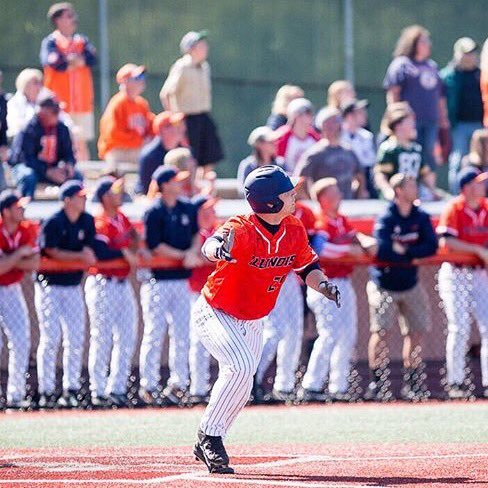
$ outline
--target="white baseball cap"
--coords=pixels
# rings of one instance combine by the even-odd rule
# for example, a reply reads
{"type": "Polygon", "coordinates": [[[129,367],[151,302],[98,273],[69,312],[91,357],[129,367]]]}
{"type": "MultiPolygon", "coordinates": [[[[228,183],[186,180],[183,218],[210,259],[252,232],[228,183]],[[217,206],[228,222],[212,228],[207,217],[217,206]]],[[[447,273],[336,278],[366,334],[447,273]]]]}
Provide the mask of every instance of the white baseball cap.
{"type": "Polygon", "coordinates": [[[292,122],[298,115],[309,112],[313,114],[314,110],[313,104],[308,99],[304,98],[296,98],[289,103],[287,109],[287,113],[288,123],[292,122]]]}
{"type": "Polygon", "coordinates": [[[339,117],[341,116],[341,112],[336,108],[332,106],[326,106],[319,111],[315,119],[315,124],[318,129],[321,130],[324,122],[334,117],[339,117]]]}
{"type": "Polygon", "coordinates": [[[248,137],[247,141],[249,145],[253,147],[259,142],[270,142],[275,140],[275,136],[274,132],[270,127],[266,126],[259,126],[252,130],[248,137]]]}
{"type": "Polygon", "coordinates": [[[180,49],[183,54],[185,54],[189,52],[197,42],[208,37],[208,31],[204,30],[198,32],[194,31],[191,31],[184,35],[180,42],[180,49]]]}

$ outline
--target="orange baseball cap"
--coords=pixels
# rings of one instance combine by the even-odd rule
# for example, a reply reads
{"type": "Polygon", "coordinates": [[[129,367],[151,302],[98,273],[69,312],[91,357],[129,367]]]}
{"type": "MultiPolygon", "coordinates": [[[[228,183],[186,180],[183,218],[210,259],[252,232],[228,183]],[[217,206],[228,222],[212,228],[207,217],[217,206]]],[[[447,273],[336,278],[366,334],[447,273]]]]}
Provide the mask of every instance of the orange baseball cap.
{"type": "Polygon", "coordinates": [[[156,116],[153,121],[153,131],[156,135],[161,128],[167,127],[171,125],[176,125],[180,123],[184,118],[184,114],[179,112],[174,113],[169,111],[163,111],[156,116]]]}
{"type": "Polygon", "coordinates": [[[145,66],[141,65],[137,65],[132,63],[128,63],[124,65],[117,71],[116,78],[117,83],[123,83],[130,79],[130,78],[134,78],[140,75],[146,71],[145,66]]]}

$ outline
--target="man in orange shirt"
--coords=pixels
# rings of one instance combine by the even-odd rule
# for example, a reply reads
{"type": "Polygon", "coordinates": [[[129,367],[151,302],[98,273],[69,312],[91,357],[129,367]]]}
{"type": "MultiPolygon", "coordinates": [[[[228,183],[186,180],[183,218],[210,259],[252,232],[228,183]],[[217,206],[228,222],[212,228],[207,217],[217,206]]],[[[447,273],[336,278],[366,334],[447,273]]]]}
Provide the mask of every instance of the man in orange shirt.
{"type": "Polygon", "coordinates": [[[282,285],[290,271],[295,270],[308,285],[340,305],[340,296],[337,287],[328,282],[318,263],[318,257],[309,245],[306,230],[298,219],[291,215],[295,210],[296,189],[287,174],[278,166],[266,165],[251,172],[245,180],[245,195],[254,213],[231,218],[212,236],[203,245],[202,252],[209,261],[218,263],[215,272],[211,274],[192,312],[192,319],[203,344],[219,363],[219,377],[213,388],[208,405],[201,421],[193,451],[197,459],[205,463],[211,473],[229,474],[233,472],[222,440],[249,398],[262,349],[263,318],[269,314],[275,305],[282,285]]]}
{"type": "Polygon", "coordinates": [[[100,136],[98,142],[99,157],[107,162],[111,171],[117,171],[117,163],[128,162],[134,165],[135,170],[138,166],[141,149],[146,138],[152,135],[152,123],[155,115],[150,111],[149,103],[141,95],[145,89],[145,67],[129,63],[119,69],[116,76],[116,80],[119,85],[119,92],[111,98],[100,120],[100,136]]]}
{"type": "Polygon", "coordinates": [[[90,158],[87,142],[94,139],[94,102],[92,68],[96,63],[96,50],[85,35],[76,33],[78,20],[77,15],[71,3],[61,2],[52,5],[49,10],[47,16],[56,29],[42,41],[40,56],[41,63],[44,68],[44,83],[46,87],[55,93],[66,106],[66,111],[72,118],[76,129],[74,134],[77,145],[77,160],[86,160],[90,158]]]}
{"type": "Polygon", "coordinates": [[[439,273],[439,294],[444,304],[448,322],[448,332],[446,344],[446,357],[448,392],[449,398],[462,398],[469,395],[465,379],[465,364],[466,350],[471,328],[471,314],[475,317],[481,337],[481,358],[482,384],[484,388],[484,396],[488,399],[488,315],[486,306],[488,302],[488,202],[485,185],[488,178],[488,173],[480,173],[476,168],[465,168],[458,175],[458,184],[462,194],[451,201],[442,214],[436,231],[441,238],[441,245],[446,245],[450,251],[471,253],[479,257],[481,264],[473,266],[466,266],[444,262],[439,273]]]}
{"type": "Polygon", "coordinates": [[[26,388],[26,375],[28,366],[30,347],[30,326],[27,307],[23,295],[20,283],[24,276],[24,271],[34,271],[39,265],[39,252],[36,243],[36,233],[31,223],[24,220],[24,206],[27,200],[19,198],[12,190],[6,190],[0,194],[0,328],[8,338],[9,359],[7,393],[7,408],[22,408],[30,406],[25,400],[26,388]]]}

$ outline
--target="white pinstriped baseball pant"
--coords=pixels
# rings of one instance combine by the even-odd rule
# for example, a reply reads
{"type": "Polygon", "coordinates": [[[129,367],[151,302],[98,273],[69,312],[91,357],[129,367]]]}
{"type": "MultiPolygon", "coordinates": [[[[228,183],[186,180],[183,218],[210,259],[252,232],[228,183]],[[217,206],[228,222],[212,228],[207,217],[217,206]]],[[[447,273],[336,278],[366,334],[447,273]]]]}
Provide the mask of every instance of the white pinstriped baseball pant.
{"type": "Polygon", "coordinates": [[[176,388],[186,390],[189,383],[189,367],[188,363],[190,343],[189,332],[190,308],[190,293],[187,279],[156,280],[152,279],[141,285],[141,301],[144,323],[144,331],[140,354],[140,364],[141,386],[148,391],[153,391],[157,389],[159,384],[163,342],[167,330],[169,330],[169,361],[170,377],[167,384],[176,388]]]}
{"type": "Polygon", "coordinates": [[[305,389],[321,391],[327,378],[329,378],[329,392],[333,394],[346,392],[348,387],[348,378],[350,370],[352,357],[357,338],[357,318],[356,295],[349,278],[334,278],[333,282],[338,287],[341,294],[341,300],[344,305],[338,309],[333,301],[328,300],[321,294],[312,289],[307,289],[307,302],[315,317],[319,336],[315,342],[303,380],[302,385],[305,389]]]}
{"type": "Polygon", "coordinates": [[[201,295],[193,309],[193,321],[203,344],[219,364],[219,375],[212,390],[209,403],[205,411],[200,424],[200,429],[209,436],[225,436],[235,420],[237,416],[247,403],[252,389],[253,378],[260,360],[262,349],[263,320],[240,320],[210,306],[201,295]]]}
{"type": "Polygon", "coordinates": [[[87,277],[85,288],[86,303],[90,320],[90,341],[89,358],[90,390],[98,396],[103,396],[111,394],[125,394],[135,346],[137,326],[137,314],[135,294],[130,283],[127,279],[121,282],[114,278],[108,280],[101,275],[87,277]],[[110,376],[108,374],[110,364],[110,376]]]}
{"type": "Polygon", "coordinates": [[[40,338],[37,354],[37,362],[39,382],[39,393],[52,394],[55,389],[56,363],[58,352],[62,336],[63,356],[63,389],[79,390],[81,386],[81,377],[82,361],[85,338],[85,306],[83,298],[83,291],[81,285],[68,286],[52,285],[45,285],[35,282],[35,308],[39,320],[40,338]]]}
{"type": "Polygon", "coordinates": [[[276,354],[276,374],[274,384],[274,389],[284,392],[292,392],[295,386],[295,376],[299,361],[303,334],[304,310],[303,297],[298,278],[292,271],[287,277],[280,291],[275,307],[269,315],[265,322],[265,327],[263,335],[263,348],[262,357],[256,373],[256,383],[262,384],[264,375],[276,354]]]}
{"type": "Polygon", "coordinates": [[[483,387],[488,387],[488,271],[484,269],[471,269],[467,267],[456,267],[449,263],[443,263],[439,272],[439,294],[443,302],[448,322],[448,331],[446,345],[446,358],[447,380],[449,384],[462,384],[465,379],[466,353],[471,330],[471,321],[473,315],[476,320],[481,340],[481,349],[480,356],[483,387]]]}
{"type": "MultiPolygon", "coordinates": [[[[7,397],[7,402],[18,401],[24,399],[26,392],[26,375],[28,366],[30,347],[30,327],[27,308],[20,284],[16,283],[8,286],[0,286],[0,327],[6,335],[9,355],[8,370],[7,397]]],[[[0,351],[2,348],[2,337],[0,333],[0,351]]]]}

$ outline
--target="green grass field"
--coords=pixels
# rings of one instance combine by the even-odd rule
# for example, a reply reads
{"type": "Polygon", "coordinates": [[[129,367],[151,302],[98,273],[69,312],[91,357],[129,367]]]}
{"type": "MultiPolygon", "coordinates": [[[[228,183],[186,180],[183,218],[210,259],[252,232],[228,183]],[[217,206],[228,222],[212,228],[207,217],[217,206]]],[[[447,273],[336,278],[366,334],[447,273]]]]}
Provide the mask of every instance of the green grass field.
{"type": "MultiPolygon", "coordinates": [[[[290,444],[381,443],[488,443],[488,403],[432,403],[417,405],[394,404],[382,405],[371,404],[294,407],[255,407],[245,409],[234,426],[228,439],[228,444],[290,444]]],[[[167,409],[163,410],[129,410],[121,411],[14,414],[1,416],[0,447],[5,448],[78,447],[178,446],[192,445],[203,409],[178,410],[167,409]]]]}

